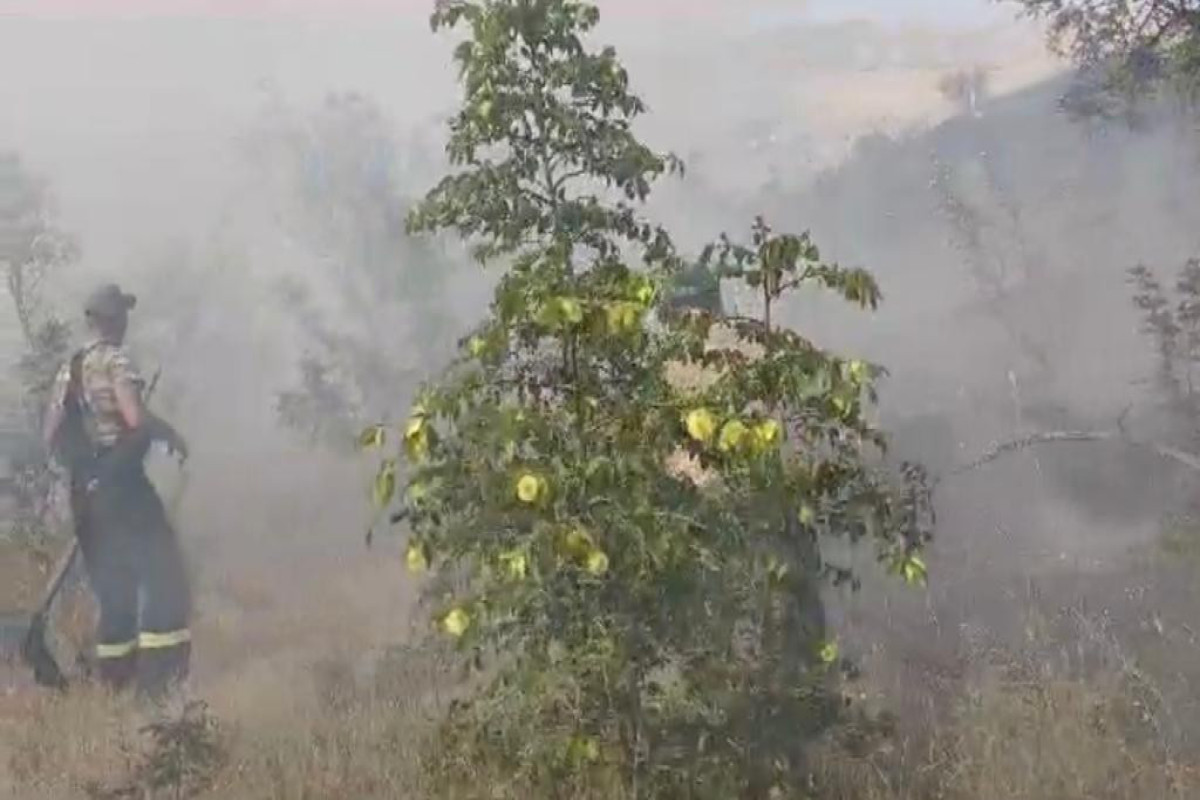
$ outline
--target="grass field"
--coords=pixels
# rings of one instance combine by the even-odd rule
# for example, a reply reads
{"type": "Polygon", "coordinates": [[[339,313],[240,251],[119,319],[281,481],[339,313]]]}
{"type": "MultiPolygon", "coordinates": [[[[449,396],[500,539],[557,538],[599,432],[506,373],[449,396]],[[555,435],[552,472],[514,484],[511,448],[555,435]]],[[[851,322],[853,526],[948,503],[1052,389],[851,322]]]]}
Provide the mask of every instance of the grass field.
{"type": "MultiPolygon", "coordinates": [[[[198,663],[192,695],[205,701],[217,727],[220,760],[204,769],[213,783],[201,798],[399,798],[420,796],[419,750],[453,684],[445,658],[431,650],[389,646],[408,626],[395,604],[402,573],[394,559],[363,558],[332,580],[300,575],[306,592],[266,593],[232,578],[222,590],[224,611],[203,614],[196,628],[198,663]]],[[[1044,634],[1020,650],[978,652],[953,681],[908,681],[907,697],[871,681],[853,688],[878,707],[927,708],[929,713],[901,718],[897,736],[856,753],[831,743],[818,761],[817,774],[825,797],[843,800],[982,800],[1026,798],[1030,800],[1131,800],[1200,797],[1200,765],[1152,679],[1114,640],[1091,629],[1078,616],[1071,639],[1044,634]]],[[[150,738],[138,730],[150,717],[134,703],[83,686],[60,698],[23,690],[0,699],[0,796],[37,800],[113,797],[151,755],[150,738]]],[[[887,652],[872,659],[886,665],[887,652]]]]}

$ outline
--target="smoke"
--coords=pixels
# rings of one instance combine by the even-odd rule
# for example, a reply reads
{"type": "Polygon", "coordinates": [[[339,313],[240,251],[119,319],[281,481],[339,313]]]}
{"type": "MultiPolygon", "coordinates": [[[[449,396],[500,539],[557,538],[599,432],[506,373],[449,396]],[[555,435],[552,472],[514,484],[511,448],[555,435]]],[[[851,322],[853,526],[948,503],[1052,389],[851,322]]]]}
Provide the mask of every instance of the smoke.
{"type": "MultiPolygon", "coordinates": [[[[1000,441],[1042,427],[1107,427],[1132,403],[1135,425],[1155,424],[1140,380],[1152,369],[1149,344],[1140,334],[1123,272],[1139,260],[1173,269],[1196,251],[1195,152],[1168,115],[1145,130],[1089,130],[1066,119],[1056,104],[1066,86],[1034,29],[999,24],[968,29],[889,28],[867,21],[812,23],[829,4],[812,3],[812,17],[778,17],[779,4],[750,4],[772,21],[756,28],[697,11],[685,19],[634,12],[646,4],[603,4],[600,38],[617,44],[651,110],[641,129],[653,145],[678,152],[692,166],[686,181],[664,183],[651,209],[687,248],[746,230],[758,212],[779,228],[810,229],[829,257],[876,272],[886,296],[880,313],[868,316],[814,295],[786,310],[787,320],[821,343],[863,355],[888,366],[883,416],[898,432],[897,448],[944,471],[1000,441]],[[987,68],[988,91],[966,116],[940,89],[949,73],[987,68]]],[[[415,384],[485,308],[490,282],[452,248],[410,249],[382,232],[400,277],[435,265],[440,287],[420,280],[379,290],[344,259],[366,246],[331,216],[352,211],[349,203],[307,206],[293,154],[314,141],[330,94],[352,92],[376,108],[390,151],[396,215],[440,175],[443,118],[456,103],[449,39],[429,34],[423,8],[396,14],[246,17],[0,18],[0,147],[14,149],[53,183],[65,224],[82,242],[82,262],[54,277],[53,294],[68,317],[94,282],[115,278],[140,296],[131,341],[147,372],[162,366],[159,406],[179,422],[195,450],[179,518],[202,571],[219,572],[223,563],[257,561],[283,575],[292,560],[358,547],[368,521],[362,464],[308,443],[280,424],[276,399],[300,380],[299,363],[331,336],[380,355],[397,372],[359,368],[359,402],[374,414],[400,416],[415,384]],[[413,321],[421,307],[443,315],[435,330],[413,321]]],[[[1158,509],[1176,501],[1175,472],[1114,450],[1023,454],[939,489],[944,511],[934,554],[969,594],[980,576],[1003,582],[1026,573],[1114,559],[1155,535],[1158,509]]],[[[180,485],[173,466],[158,460],[153,471],[168,496],[180,485]]]]}

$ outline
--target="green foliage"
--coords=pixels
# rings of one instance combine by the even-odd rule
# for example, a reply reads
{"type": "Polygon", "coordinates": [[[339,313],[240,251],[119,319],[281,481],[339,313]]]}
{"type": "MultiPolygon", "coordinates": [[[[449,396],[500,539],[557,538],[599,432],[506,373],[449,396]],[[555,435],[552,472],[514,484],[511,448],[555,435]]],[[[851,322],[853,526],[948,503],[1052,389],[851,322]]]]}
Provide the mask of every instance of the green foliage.
{"type": "Polygon", "coordinates": [[[1074,59],[1084,70],[1084,81],[1069,98],[1072,110],[1082,115],[1115,116],[1119,114],[1136,119],[1136,102],[1163,86],[1171,87],[1185,101],[1196,102],[1200,88],[1200,3],[1196,0],[1009,0],[1024,6],[1027,14],[1048,21],[1050,38],[1057,51],[1074,59]]]}
{"type": "Polygon", "coordinates": [[[86,788],[91,800],[122,800],[152,796],[181,800],[202,795],[211,788],[220,770],[227,762],[227,748],[220,726],[202,701],[191,701],[185,705],[177,716],[160,719],[145,726],[141,731],[150,738],[150,748],[135,766],[127,780],[114,787],[93,783],[86,788]]]}
{"type": "Polygon", "coordinates": [[[476,240],[475,255],[480,259],[523,252],[534,257],[552,243],[548,257],[567,260],[575,246],[590,247],[599,259],[616,259],[618,240],[642,244],[648,262],[669,256],[670,244],[666,232],[641,220],[631,202],[645,200],[656,177],[682,167],[675,157],[658,155],[638,141],[630,129],[631,120],[646,110],[642,101],[628,91],[628,76],[611,47],[595,54],[586,51],[581,39],[598,21],[598,9],[583,3],[481,3],[449,1],[441,3],[431,22],[437,28],[468,24],[472,35],[454,51],[466,95],[463,108],[452,121],[447,153],[453,165],[470,165],[475,168],[448,176],[432,191],[410,221],[413,230],[452,228],[476,240]],[[616,192],[621,199],[607,203],[598,191],[616,192]],[[582,182],[593,190],[571,191],[582,182]]]}
{"type": "Polygon", "coordinates": [[[482,262],[505,259],[490,315],[462,344],[459,356],[437,383],[426,387],[404,428],[368,427],[358,444],[383,452],[373,501],[410,522],[409,568],[459,578],[438,583],[436,621],[483,673],[483,688],[453,708],[429,761],[434,781],[447,796],[566,796],[739,797],[798,796],[807,787],[806,748],[835,718],[841,701],[832,689],[842,660],[825,634],[818,585],[855,581],[848,569],[822,559],[818,542],[829,537],[873,542],[882,563],[915,583],[925,578],[919,554],[932,517],[920,469],[891,477],[875,465],[886,440],[866,419],[880,368],[826,352],[797,333],[771,324],[772,308],[802,286],[825,286],[861,307],[874,308],[881,296],[870,274],[825,263],[808,236],[777,235],[759,220],[745,245],[722,238],[696,262],[717,275],[758,289],[763,316],[724,318],[704,310],[670,308],[667,289],[684,268],[664,230],[640,218],[636,205],[677,162],[638,143],[630,124],[643,109],[613,51],[588,52],[582,38],[598,21],[595,7],[570,0],[443,2],[433,17],[434,29],[465,24],[472,34],[456,51],[466,95],[446,148],[455,169],[409,217],[412,230],[457,229],[482,262]],[[713,380],[687,391],[669,377],[675,367],[706,373],[713,380]],[[702,475],[679,468],[680,455],[692,458],[702,475]]]}
{"type": "Polygon", "coordinates": [[[708,265],[697,262],[671,276],[664,300],[664,308],[673,311],[693,308],[717,315],[724,314],[724,306],[721,293],[720,276],[708,265]]]}

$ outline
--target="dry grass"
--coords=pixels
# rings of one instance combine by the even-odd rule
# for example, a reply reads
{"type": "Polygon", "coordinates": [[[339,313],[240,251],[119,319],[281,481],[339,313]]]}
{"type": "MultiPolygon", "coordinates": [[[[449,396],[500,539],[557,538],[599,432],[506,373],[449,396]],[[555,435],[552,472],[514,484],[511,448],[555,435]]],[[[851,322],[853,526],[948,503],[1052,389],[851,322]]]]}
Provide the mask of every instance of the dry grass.
{"type": "MultiPolygon", "coordinates": [[[[336,561],[275,563],[275,575],[246,564],[204,570],[195,629],[197,652],[194,694],[204,699],[220,724],[225,759],[204,798],[228,800],[360,800],[423,797],[420,753],[454,683],[443,654],[426,649],[393,648],[395,642],[411,641],[415,588],[405,579],[398,553],[384,550],[336,561]]],[[[1036,626],[1039,638],[1019,653],[990,650],[971,653],[966,668],[954,676],[908,675],[905,681],[869,692],[883,707],[937,709],[903,718],[897,736],[865,754],[830,745],[815,762],[822,800],[1200,800],[1200,756],[1134,654],[1085,624],[1036,626]],[[1065,650],[1087,657],[1062,658],[1065,650]]],[[[146,712],[132,703],[83,686],[60,698],[26,691],[0,697],[0,796],[34,800],[89,800],[89,786],[121,786],[147,757],[146,712]]],[[[88,605],[80,599],[70,605],[69,642],[82,641],[88,605]]],[[[869,667],[877,677],[906,656],[885,651],[869,667]]],[[[1159,674],[1176,669],[1180,655],[1149,652],[1164,665],[1159,674]]],[[[683,366],[681,386],[708,379],[683,366]]]]}
{"type": "MultiPolygon", "coordinates": [[[[969,654],[962,679],[953,685],[941,684],[947,697],[923,697],[911,703],[941,710],[901,727],[901,734],[871,752],[852,755],[832,746],[819,762],[826,800],[1111,800],[1200,798],[1200,752],[1186,730],[1198,720],[1184,718],[1196,712],[1173,699],[1177,691],[1193,695],[1195,687],[1180,685],[1180,668],[1196,655],[1190,645],[1162,653],[1168,638],[1160,635],[1158,655],[1167,669],[1150,672],[1127,644],[1130,631],[1113,628],[1105,615],[1093,617],[1067,606],[1048,618],[1034,605],[1027,608],[1027,639],[1018,649],[982,647],[969,654]]],[[[905,689],[893,689],[885,702],[891,705],[905,689]]],[[[929,689],[908,689],[916,694],[933,695],[929,689]]]]}
{"type": "Polygon", "coordinates": [[[8,612],[35,608],[42,585],[49,579],[50,572],[53,568],[56,555],[47,549],[34,550],[21,543],[0,539],[0,610],[8,612]]]}
{"type": "Polygon", "coordinates": [[[840,752],[827,755],[820,763],[819,778],[829,800],[1065,800],[1132,800],[1200,797],[1200,776],[1195,759],[1182,759],[1144,730],[1148,720],[1116,675],[1089,681],[1043,676],[1032,680],[993,674],[961,696],[954,716],[944,724],[866,756],[852,757],[840,752]]]}
{"type": "MultiPolygon", "coordinates": [[[[212,713],[219,723],[226,760],[204,798],[389,798],[414,796],[419,790],[418,752],[436,706],[436,696],[429,692],[432,670],[422,670],[410,662],[383,682],[353,680],[346,660],[315,664],[276,663],[244,672],[210,699],[212,713]]],[[[89,797],[89,787],[120,786],[150,754],[148,738],[141,730],[151,717],[130,700],[87,688],[61,698],[43,696],[19,709],[10,708],[0,732],[7,763],[0,771],[0,794],[32,800],[64,800],[89,797]]]]}
{"type": "MultiPolygon", "coordinates": [[[[397,559],[359,558],[339,579],[313,575],[294,575],[295,583],[255,582],[235,573],[206,589],[194,630],[197,656],[193,694],[204,700],[219,723],[227,759],[205,798],[385,798],[413,796],[417,789],[416,753],[444,701],[441,689],[447,678],[444,655],[427,649],[409,651],[386,646],[407,636],[411,589],[403,587],[397,559]]],[[[120,786],[148,756],[148,739],[142,729],[153,716],[133,702],[82,684],[62,697],[23,690],[0,697],[0,796],[37,800],[88,798],[89,786],[120,786]]]]}
{"type": "MultiPolygon", "coordinates": [[[[279,800],[331,798],[405,798],[422,796],[419,754],[452,682],[443,655],[424,649],[387,648],[406,624],[372,626],[370,619],[397,618],[399,568],[390,558],[358,564],[341,582],[307,583],[308,602],[244,586],[252,611],[230,604],[223,617],[207,616],[197,625],[199,663],[197,689],[221,724],[225,762],[204,798],[279,800]],[[274,638],[263,636],[277,622],[274,638]]],[[[1112,639],[1081,623],[1067,641],[1062,626],[1043,625],[1044,639],[1021,653],[978,652],[974,669],[934,721],[902,726],[898,736],[865,754],[832,747],[818,759],[817,777],[825,800],[1123,800],[1200,798],[1200,763],[1179,736],[1151,680],[1112,639]],[[1066,649],[1090,654],[1070,663],[1060,656],[1066,649]]],[[[62,698],[28,693],[0,701],[0,795],[35,800],[87,799],[89,784],[119,785],[146,756],[145,713],[131,703],[84,687],[62,698]]],[[[899,698],[882,697],[885,706],[899,698]]]]}

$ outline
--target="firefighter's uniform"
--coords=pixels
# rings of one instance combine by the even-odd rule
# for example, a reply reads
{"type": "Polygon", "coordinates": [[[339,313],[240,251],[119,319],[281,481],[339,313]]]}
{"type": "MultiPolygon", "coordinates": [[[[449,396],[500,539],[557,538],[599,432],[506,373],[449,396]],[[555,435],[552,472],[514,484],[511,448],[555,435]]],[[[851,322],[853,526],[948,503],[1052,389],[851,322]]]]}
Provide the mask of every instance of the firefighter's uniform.
{"type": "MultiPolygon", "coordinates": [[[[99,678],[118,689],[136,679],[140,689],[156,694],[187,675],[190,658],[190,591],[178,542],[162,503],[140,460],[97,478],[94,474],[72,475],[71,506],[89,580],[100,607],[96,654],[99,678]]],[[[144,381],[124,346],[95,340],[85,347],[80,364],[79,377],[88,437],[102,460],[126,430],[113,387],[122,380],[144,389],[144,381]]],[[[70,365],[65,365],[58,376],[52,401],[63,404],[70,380],[70,365]]]]}

